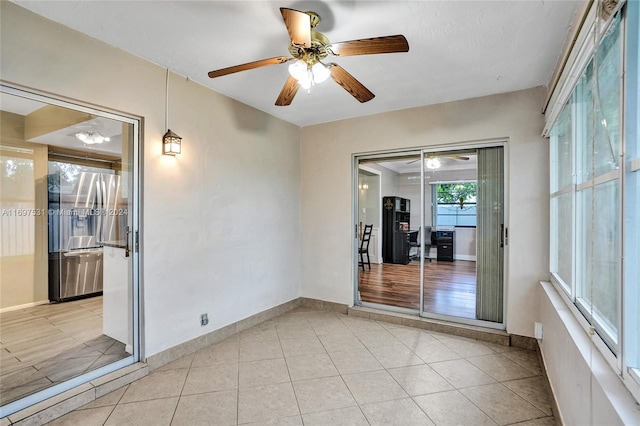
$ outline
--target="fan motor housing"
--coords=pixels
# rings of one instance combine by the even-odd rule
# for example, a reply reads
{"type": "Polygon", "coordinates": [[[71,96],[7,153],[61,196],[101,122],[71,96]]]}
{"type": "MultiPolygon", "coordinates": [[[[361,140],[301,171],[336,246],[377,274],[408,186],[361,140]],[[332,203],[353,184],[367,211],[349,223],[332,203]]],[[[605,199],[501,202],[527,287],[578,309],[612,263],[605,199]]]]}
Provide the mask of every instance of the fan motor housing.
{"type": "Polygon", "coordinates": [[[307,48],[296,46],[292,44],[289,45],[289,51],[292,56],[297,59],[306,62],[310,67],[328,56],[327,47],[330,43],[327,37],[321,33],[313,31],[311,31],[311,47],[307,48]]]}

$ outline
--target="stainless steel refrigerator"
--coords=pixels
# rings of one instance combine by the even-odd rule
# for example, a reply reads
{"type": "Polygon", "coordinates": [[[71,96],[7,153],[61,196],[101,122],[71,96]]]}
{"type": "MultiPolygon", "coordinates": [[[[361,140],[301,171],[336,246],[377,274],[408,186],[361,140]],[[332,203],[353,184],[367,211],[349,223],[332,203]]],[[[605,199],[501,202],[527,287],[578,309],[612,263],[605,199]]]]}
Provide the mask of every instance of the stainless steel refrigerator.
{"type": "Polygon", "coordinates": [[[48,175],[48,208],[49,284],[49,300],[60,302],[88,296],[101,294],[103,287],[103,243],[118,240],[122,225],[126,226],[126,216],[118,208],[120,201],[120,176],[113,174],[82,172],[70,179],[60,172],[48,175]]]}

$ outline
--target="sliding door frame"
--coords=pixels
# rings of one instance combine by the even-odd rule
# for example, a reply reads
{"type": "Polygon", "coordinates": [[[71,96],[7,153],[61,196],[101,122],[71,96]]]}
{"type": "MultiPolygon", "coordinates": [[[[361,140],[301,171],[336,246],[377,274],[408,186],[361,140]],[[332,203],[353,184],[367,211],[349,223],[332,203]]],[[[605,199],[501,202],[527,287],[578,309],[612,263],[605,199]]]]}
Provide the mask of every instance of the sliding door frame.
{"type": "MultiPolygon", "coordinates": [[[[509,217],[509,171],[508,167],[509,149],[509,138],[499,138],[441,145],[425,146],[417,148],[380,151],[369,153],[357,153],[352,155],[352,222],[354,226],[352,253],[352,279],[354,291],[353,295],[354,305],[375,308],[393,312],[415,314],[427,319],[442,320],[455,323],[501,330],[506,330],[507,322],[507,296],[509,245],[508,239],[509,217]],[[421,172],[420,226],[423,227],[426,210],[424,195],[425,185],[424,159],[426,155],[436,152],[440,153],[450,151],[469,150],[490,147],[503,147],[504,203],[503,207],[504,223],[503,280],[503,319],[502,323],[424,312],[424,256],[421,256],[420,267],[420,299],[419,310],[415,310],[384,305],[363,302],[358,299],[359,276],[358,263],[358,251],[359,245],[357,223],[358,225],[358,173],[360,160],[389,159],[420,156],[421,172]]],[[[424,232],[420,232],[420,251],[424,254],[424,232]]]]}
{"type": "MultiPolygon", "coordinates": [[[[420,316],[425,318],[448,321],[463,324],[501,330],[506,330],[507,294],[508,239],[506,237],[508,234],[508,172],[507,161],[503,161],[503,172],[504,180],[503,184],[504,198],[503,208],[504,226],[503,234],[504,238],[503,265],[502,271],[503,275],[503,285],[502,322],[496,322],[453,316],[428,312],[423,309],[424,305],[424,301],[422,299],[420,316]]],[[[508,158],[508,139],[495,140],[472,142],[466,144],[432,147],[424,148],[422,152],[423,157],[431,153],[441,153],[449,151],[471,150],[483,148],[503,147],[503,160],[508,158]]],[[[424,198],[424,162],[423,160],[422,175],[422,214],[424,218],[426,208],[424,198]]],[[[424,292],[424,267],[421,261],[421,297],[424,292]]],[[[422,238],[421,243],[421,250],[424,251],[424,241],[422,238]]],[[[476,249],[478,249],[478,244],[476,240],[476,249]]]]}
{"type": "Polygon", "coordinates": [[[133,128],[133,137],[131,151],[131,168],[132,180],[131,185],[132,193],[129,208],[132,213],[131,221],[133,228],[129,236],[132,258],[129,272],[131,277],[132,319],[132,354],[125,358],[90,371],[7,404],[0,407],[0,417],[5,417],[112,372],[119,370],[140,361],[143,356],[142,341],[140,324],[141,314],[141,259],[140,252],[142,205],[142,183],[143,133],[143,121],[142,117],[68,98],[61,95],[46,93],[39,90],[10,83],[0,80],[0,92],[56,106],[86,113],[130,124],[133,128]]]}

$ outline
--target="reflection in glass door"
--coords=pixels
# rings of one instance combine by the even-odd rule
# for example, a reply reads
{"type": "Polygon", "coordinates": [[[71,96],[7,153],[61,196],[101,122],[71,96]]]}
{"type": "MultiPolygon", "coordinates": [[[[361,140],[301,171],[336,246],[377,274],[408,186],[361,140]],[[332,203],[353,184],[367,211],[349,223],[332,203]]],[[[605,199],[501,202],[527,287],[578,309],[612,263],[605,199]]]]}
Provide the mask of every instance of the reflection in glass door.
{"type": "Polygon", "coordinates": [[[356,239],[357,279],[356,304],[413,313],[432,318],[502,328],[503,310],[503,253],[504,249],[503,168],[503,147],[485,147],[460,150],[415,152],[355,158],[358,171],[356,239]],[[375,238],[370,238],[368,234],[372,228],[375,238]]]}
{"type": "Polygon", "coordinates": [[[425,228],[424,251],[429,255],[423,266],[423,315],[430,315],[462,318],[472,320],[476,319],[475,299],[476,295],[476,249],[477,155],[475,149],[461,151],[425,152],[423,161],[424,181],[423,203],[425,214],[425,228]]]}
{"type": "Polygon", "coordinates": [[[0,369],[0,409],[3,417],[46,398],[134,362],[138,359],[137,331],[137,251],[132,248],[133,233],[137,228],[137,120],[42,97],[3,86],[0,95],[2,129],[0,144],[1,184],[0,211],[2,274],[0,278],[0,328],[4,353],[0,369]]]}
{"type": "Polygon", "coordinates": [[[423,316],[442,319],[453,318],[457,321],[488,326],[501,328],[503,316],[503,238],[504,224],[503,201],[503,147],[485,147],[464,150],[424,153],[424,188],[423,197],[425,216],[424,229],[431,229],[431,235],[423,240],[424,250],[429,253],[429,261],[423,264],[423,316]]]}
{"type": "Polygon", "coordinates": [[[421,220],[420,203],[420,153],[416,152],[393,156],[379,156],[374,158],[358,160],[358,190],[357,204],[358,220],[356,225],[357,267],[357,282],[356,303],[371,306],[380,306],[403,312],[418,313],[420,308],[420,259],[418,255],[419,246],[417,240],[421,220]]]}

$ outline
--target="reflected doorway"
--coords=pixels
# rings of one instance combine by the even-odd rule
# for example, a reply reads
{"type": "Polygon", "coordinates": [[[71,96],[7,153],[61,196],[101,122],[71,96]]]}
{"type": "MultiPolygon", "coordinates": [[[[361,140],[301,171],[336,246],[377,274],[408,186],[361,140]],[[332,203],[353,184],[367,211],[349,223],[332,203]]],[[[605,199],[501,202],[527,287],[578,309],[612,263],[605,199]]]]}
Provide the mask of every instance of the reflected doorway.
{"type": "MultiPolygon", "coordinates": [[[[361,246],[363,226],[375,221],[364,215],[371,207],[371,194],[363,210],[362,184],[367,178],[362,169],[375,174],[379,182],[380,191],[376,204],[381,214],[379,235],[380,255],[371,266],[358,264],[356,303],[363,305],[474,324],[486,321],[502,323],[502,252],[492,252],[490,257],[479,255],[478,251],[489,252],[489,246],[478,242],[478,235],[497,234],[500,225],[504,223],[502,215],[489,223],[484,219],[488,210],[487,203],[502,210],[502,200],[494,200],[489,195],[495,189],[502,193],[502,185],[487,192],[486,183],[487,166],[478,167],[479,158],[486,159],[485,147],[452,151],[414,151],[385,156],[360,157],[356,159],[359,170],[358,222],[358,247],[361,246]],[[491,303],[486,303],[490,296],[495,296],[491,303]],[[492,316],[488,315],[488,311],[500,313],[492,316]],[[484,204],[479,201],[479,196],[484,198],[484,204]]],[[[491,165],[491,170],[503,165],[495,163],[491,165]]],[[[502,173],[497,178],[502,183],[502,173]]]]}
{"type": "Polygon", "coordinates": [[[72,104],[2,85],[0,93],[1,112],[0,173],[2,190],[0,200],[0,258],[2,269],[0,280],[0,331],[2,346],[2,361],[0,365],[0,408],[4,417],[46,398],[134,362],[138,360],[137,327],[137,252],[133,245],[138,226],[138,184],[137,151],[139,124],[137,119],[72,104]]]}

